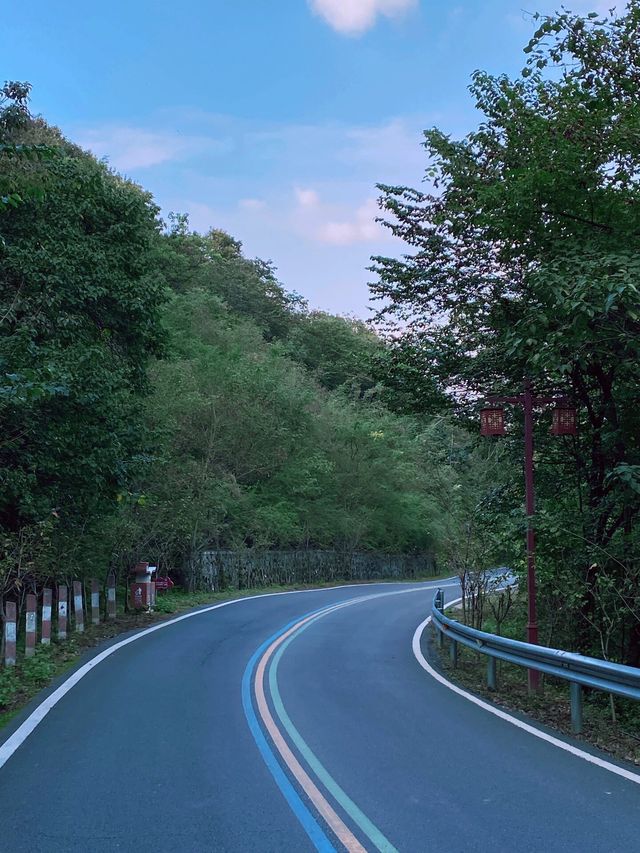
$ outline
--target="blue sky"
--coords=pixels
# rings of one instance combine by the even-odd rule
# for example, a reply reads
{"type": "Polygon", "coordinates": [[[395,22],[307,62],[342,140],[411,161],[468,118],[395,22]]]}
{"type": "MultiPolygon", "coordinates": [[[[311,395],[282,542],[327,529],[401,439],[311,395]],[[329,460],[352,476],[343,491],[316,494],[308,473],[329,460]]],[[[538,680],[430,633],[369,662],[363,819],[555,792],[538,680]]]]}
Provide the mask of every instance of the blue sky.
{"type": "MultiPolygon", "coordinates": [[[[314,308],[368,317],[367,265],[372,254],[401,254],[403,247],[376,223],[376,182],[418,185],[426,168],[420,130],[434,125],[460,136],[477,122],[467,87],[474,68],[515,74],[523,63],[522,50],[534,28],[527,12],[550,12],[558,3],[536,0],[524,10],[519,0],[464,0],[451,3],[429,0],[185,0],[180,4],[158,0],[113,0],[108,4],[31,0],[28,14],[3,19],[4,79],[28,80],[34,85],[32,107],[69,136],[151,191],[164,211],[188,212],[195,228],[222,227],[243,241],[246,254],[273,260],[286,287],[304,294],[314,308]]],[[[575,0],[566,4],[578,11],[607,8],[609,0],[575,0]]]]}

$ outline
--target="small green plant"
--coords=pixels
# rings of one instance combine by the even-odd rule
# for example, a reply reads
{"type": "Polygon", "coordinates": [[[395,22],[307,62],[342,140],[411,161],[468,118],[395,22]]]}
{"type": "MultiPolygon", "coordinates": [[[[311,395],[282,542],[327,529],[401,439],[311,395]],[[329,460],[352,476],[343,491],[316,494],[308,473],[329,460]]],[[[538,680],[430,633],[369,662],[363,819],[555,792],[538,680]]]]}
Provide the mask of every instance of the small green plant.
{"type": "Polygon", "coordinates": [[[2,668],[0,671],[0,709],[7,707],[18,691],[18,684],[14,668],[2,668]]]}
{"type": "Polygon", "coordinates": [[[169,597],[167,594],[162,596],[158,596],[154,608],[155,612],[170,614],[176,612],[178,605],[173,597],[169,597]]]}
{"type": "Polygon", "coordinates": [[[21,673],[24,682],[33,687],[40,687],[46,685],[56,672],[56,665],[52,657],[51,649],[43,646],[37,649],[34,657],[25,659],[21,666],[21,673]]]}

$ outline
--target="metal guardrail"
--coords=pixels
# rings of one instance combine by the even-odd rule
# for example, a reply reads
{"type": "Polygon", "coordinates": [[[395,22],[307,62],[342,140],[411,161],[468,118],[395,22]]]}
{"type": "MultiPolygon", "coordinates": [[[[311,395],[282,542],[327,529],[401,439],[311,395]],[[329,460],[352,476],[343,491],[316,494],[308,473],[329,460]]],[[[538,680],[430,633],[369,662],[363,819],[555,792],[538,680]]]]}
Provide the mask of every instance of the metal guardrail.
{"type": "Polygon", "coordinates": [[[457,666],[457,644],[459,643],[487,656],[487,684],[490,689],[496,689],[496,660],[501,660],[563,679],[570,683],[571,716],[573,733],[581,734],[583,725],[583,702],[582,687],[588,687],[640,701],[640,669],[564,651],[514,640],[474,629],[444,615],[444,592],[438,589],[432,605],[433,622],[437,630],[439,642],[442,647],[444,635],[450,639],[450,655],[453,666],[457,666]]]}

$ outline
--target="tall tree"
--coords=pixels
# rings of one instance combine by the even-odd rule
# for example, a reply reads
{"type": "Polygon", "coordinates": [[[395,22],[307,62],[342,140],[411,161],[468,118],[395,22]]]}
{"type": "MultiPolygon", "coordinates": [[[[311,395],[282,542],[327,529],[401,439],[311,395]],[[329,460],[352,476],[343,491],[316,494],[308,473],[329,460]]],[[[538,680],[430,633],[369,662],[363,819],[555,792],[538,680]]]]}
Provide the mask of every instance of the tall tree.
{"type": "MultiPolygon", "coordinates": [[[[391,217],[389,226],[413,251],[401,259],[375,258],[379,279],[372,291],[385,302],[379,315],[397,327],[408,351],[422,354],[443,390],[469,413],[480,394],[518,387],[526,375],[540,388],[568,388],[581,409],[581,434],[556,461],[568,482],[579,484],[575,513],[584,493],[578,529],[571,529],[586,545],[579,551],[585,583],[582,617],[592,624],[599,578],[623,574],[628,606],[637,610],[639,599],[637,555],[629,551],[630,524],[640,511],[640,413],[637,406],[640,336],[640,102],[636,99],[640,74],[640,2],[630,0],[625,13],[617,17],[579,16],[568,12],[545,18],[536,17],[540,26],[526,49],[529,59],[517,80],[476,72],[470,89],[484,120],[463,140],[454,140],[437,129],[425,132],[430,192],[382,185],[382,207],[391,217]]],[[[634,615],[632,631],[640,624],[634,615]]]]}
{"type": "Polygon", "coordinates": [[[42,121],[28,118],[23,98],[0,109],[0,123],[5,139],[18,153],[39,147],[54,148],[57,155],[36,165],[46,187],[45,194],[30,194],[34,174],[18,156],[5,158],[4,178],[21,198],[20,205],[6,209],[0,218],[0,363],[3,378],[0,387],[0,415],[3,439],[0,449],[0,523],[4,530],[15,532],[56,512],[64,523],[79,523],[114,503],[118,491],[125,485],[130,467],[145,449],[138,402],[146,386],[146,365],[151,355],[162,352],[159,310],[166,289],[153,261],[159,230],[157,210],[149,195],[70,143],[42,121]]]}

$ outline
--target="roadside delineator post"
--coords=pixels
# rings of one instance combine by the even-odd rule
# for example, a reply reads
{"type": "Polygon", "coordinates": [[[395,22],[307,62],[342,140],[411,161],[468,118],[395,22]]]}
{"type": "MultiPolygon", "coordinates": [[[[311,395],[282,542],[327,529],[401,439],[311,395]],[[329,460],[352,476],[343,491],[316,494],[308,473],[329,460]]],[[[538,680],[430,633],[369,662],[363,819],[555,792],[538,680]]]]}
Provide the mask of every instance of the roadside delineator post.
{"type": "Polygon", "coordinates": [[[450,641],[450,661],[453,668],[457,668],[458,658],[458,646],[457,641],[451,638],[450,641]]]}
{"type": "Polygon", "coordinates": [[[496,659],[490,655],[487,660],[487,686],[489,690],[495,691],[497,687],[496,659]]]}
{"type": "MultiPolygon", "coordinates": [[[[434,603],[436,608],[442,612],[443,612],[444,608],[444,594],[442,589],[438,588],[435,595],[435,599],[434,603]]],[[[443,648],[444,640],[444,632],[436,625],[436,632],[437,636],[438,646],[441,650],[443,648]]]]}
{"type": "Polygon", "coordinates": [[[16,641],[17,635],[16,612],[16,604],[13,602],[5,602],[5,624],[4,628],[5,640],[5,664],[8,666],[14,666],[16,662],[16,641]]]}
{"type": "Polygon", "coordinates": [[[65,640],[67,636],[68,604],[68,591],[66,585],[58,585],[58,627],[57,634],[59,640],[65,640]]]}
{"type": "Polygon", "coordinates": [[[46,587],[43,591],[42,613],[41,622],[41,643],[45,645],[49,645],[51,640],[52,597],[52,590],[46,587]]]}
{"type": "Polygon", "coordinates": [[[91,579],[91,604],[92,624],[97,626],[100,622],[100,602],[99,583],[97,579],[91,579]]]}
{"type": "Polygon", "coordinates": [[[107,615],[109,619],[116,619],[116,581],[114,573],[110,573],[108,577],[107,586],[107,615]]]}
{"type": "Polygon", "coordinates": [[[583,729],[583,704],[582,685],[576,682],[570,682],[571,721],[573,734],[581,734],[583,729]]]}
{"type": "Polygon", "coordinates": [[[74,602],[75,622],[75,630],[78,634],[84,632],[84,619],[83,600],[82,583],[79,581],[74,581],[73,584],[74,602]]]}
{"type": "Polygon", "coordinates": [[[25,653],[26,657],[32,657],[35,653],[37,622],[37,600],[35,594],[27,594],[26,599],[26,620],[25,643],[25,653]]]}

